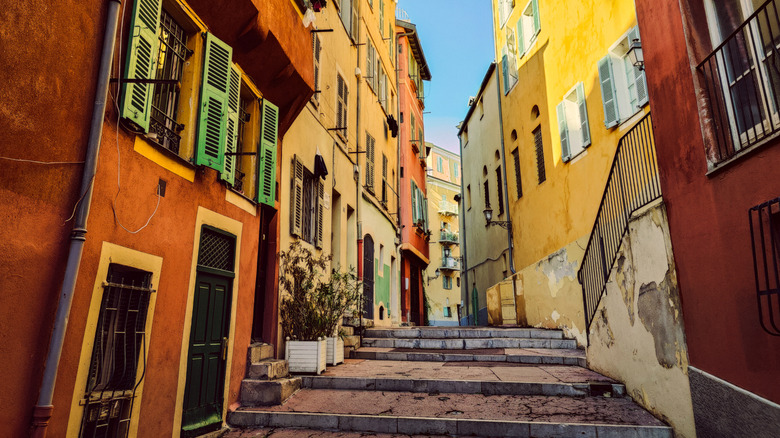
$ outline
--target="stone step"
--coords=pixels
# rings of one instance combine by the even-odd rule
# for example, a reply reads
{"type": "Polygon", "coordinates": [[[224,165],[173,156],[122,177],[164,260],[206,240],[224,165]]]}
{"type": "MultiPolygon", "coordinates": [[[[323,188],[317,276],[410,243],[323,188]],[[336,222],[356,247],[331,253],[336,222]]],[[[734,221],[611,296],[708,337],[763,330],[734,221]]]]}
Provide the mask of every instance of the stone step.
{"type": "Polygon", "coordinates": [[[240,398],[242,406],[266,406],[279,405],[283,403],[292,395],[302,387],[301,378],[295,377],[293,378],[285,378],[273,380],[263,380],[246,378],[242,382],[240,392],[240,398]]]}
{"type": "Polygon", "coordinates": [[[247,376],[250,379],[265,380],[269,380],[287,377],[289,376],[289,370],[288,361],[277,359],[267,359],[262,361],[250,364],[247,376]]]}
{"type": "Polygon", "coordinates": [[[413,349],[447,349],[451,350],[472,349],[511,348],[541,348],[564,349],[577,349],[576,340],[562,339],[504,338],[481,338],[469,339],[449,338],[445,339],[427,338],[408,339],[404,338],[371,338],[365,337],[362,341],[362,347],[400,348],[413,349]]]}
{"type": "Polygon", "coordinates": [[[257,363],[267,359],[274,359],[274,347],[272,344],[262,343],[254,343],[250,345],[248,355],[249,363],[257,363]]]}
{"type": "Polygon", "coordinates": [[[470,394],[357,391],[301,389],[285,405],[266,408],[241,408],[231,413],[228,419],[231,425],[242,427],[299,427],[315,429],[420,435],[458,435],[492,437],[503,436],[526,437],[648,437],[671,438],[673,434],[671,429],[635,404],[630,398],[536,396],[470,394]]]}
{"type": "Polygon", "coordinates": [[[464,338],[520,338],[543,339],[564,339],[563,333],[559,330],[528,328],[469,327],[464,327],[460,328],[454,327],[447,328],[435,327],[410,327],[406,328],[372,328],[366,330],[365,337],[374,338],[428,338],[441,339],[464,338]]]}
{"type": "Polygon", "coordinates": [[[354,357],[358,359],[402,361],[453,362],[506,362],[524,364],[542,364],[573,365],[586,367],[585,351],[576,349],[494,349],[500,352],[470,352],[466,350],[437,350],[401,351],[391,348],[369,347],[363,347],[354,352],[354,357]]]}

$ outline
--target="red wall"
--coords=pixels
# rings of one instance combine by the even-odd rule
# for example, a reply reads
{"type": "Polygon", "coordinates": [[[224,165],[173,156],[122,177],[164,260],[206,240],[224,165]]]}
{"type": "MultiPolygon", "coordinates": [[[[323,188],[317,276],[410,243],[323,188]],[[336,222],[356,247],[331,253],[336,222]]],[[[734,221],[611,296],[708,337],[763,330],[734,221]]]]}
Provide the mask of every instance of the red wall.
{"type": "MultiPolygon", "coordinates": [[[[691,365],[776,402],[780,401],[780,385],[768,383],[777,381],[777,370],[780,366],[780,342],[763,331],[759,325],[748,219],[748,208],[780,195],[780,148],[775,141],[708,177],[701,121],[698,112],[692,69],[708,52],[709,42],[691,36],[707,34],[698,4],[686,23],[697,23],[698,28],[688,28],[689,46],[697,59],[689,59],[679,0],[636,0],[636,6],[646,62],[646,69],[663,194],[668,216],[680,290],[689,355],[691,365]]],[[[687,2],[683,2],[683,10],[688,10],[687,2]]]]}

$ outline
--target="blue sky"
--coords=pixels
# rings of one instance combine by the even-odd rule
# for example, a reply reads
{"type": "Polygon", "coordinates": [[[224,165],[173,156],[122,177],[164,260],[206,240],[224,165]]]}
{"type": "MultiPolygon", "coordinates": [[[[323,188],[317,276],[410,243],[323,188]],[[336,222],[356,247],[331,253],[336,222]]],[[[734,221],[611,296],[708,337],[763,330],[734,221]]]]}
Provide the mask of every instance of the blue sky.
{"type": "Polygon", "coordinates": [[[466,115],[469,96],[476,95],[487,68],[494,58],[491,9],[491,0],[398,0],[398,8],[407,12],[411,22],[416,25],[425,56],[432,75],[432,80],[425,84],[425,140],[455,152],[459,151],[456,126],[466,115]]]}

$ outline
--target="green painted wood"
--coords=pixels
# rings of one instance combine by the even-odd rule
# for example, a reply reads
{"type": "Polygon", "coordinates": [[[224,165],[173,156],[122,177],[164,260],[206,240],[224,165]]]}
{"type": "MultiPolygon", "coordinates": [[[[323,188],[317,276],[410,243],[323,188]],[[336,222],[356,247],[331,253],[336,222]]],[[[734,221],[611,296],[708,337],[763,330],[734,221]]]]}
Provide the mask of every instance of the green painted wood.
{"type": "Polygon", "coordinates": [[[224,156],[227,140],[227,125],[229,109],[228,98],[230,83],[231,70],[232,48],[217,38],[212,33],[207,33],[206,39],[203,74],[201,86],[201,94],[196,151],[196,164],[210,167],[222,173],[224,166],[224,156]]]}
{"type": "MultiPolygon", "coordinates": [[[[162,4],[162,0],[135,0],[130,27],[131,28],[127,56],[125,63],[125,79],[155,79],[157,54],[159,47],[158,33],[162,4]]],[[[137,83],[129,84],[123,82],[121,92],[122,100],[121,112],[122,117],[133,122],[145,132],[148,132],[150,120],[153,89],[153,85],[137,83]]]]}
{"type": "Polygon", "coordinates": [[[226,153],[224,157],[224,167],[221,173],[220,178],[232,185],[235,183],[235,173],[238,157],[229,153],[237,153],[240,124],[239,123],[241,73],[234,64],[231,69],[228,98],[228,117],[226,129],[226,153]]]}
{"type": "Polygon", "coordinates": [[[260,142],[259,148],[260,156],[258,175],[257,202],[274,207],[275,203],[276,187],[277,148],[279,108],[266,99],[261,100],[262,116],[260,142]]]}

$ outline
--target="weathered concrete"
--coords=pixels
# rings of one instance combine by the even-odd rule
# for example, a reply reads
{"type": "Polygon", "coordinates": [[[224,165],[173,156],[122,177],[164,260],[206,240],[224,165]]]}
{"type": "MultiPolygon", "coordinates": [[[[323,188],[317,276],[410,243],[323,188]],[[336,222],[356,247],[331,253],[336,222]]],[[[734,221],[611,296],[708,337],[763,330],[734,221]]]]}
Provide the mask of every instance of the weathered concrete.
{"type": "Polygon", "coordinates": [[[490,339],[486,338],[460,339],[433,339],[427,338],[423,339],[369,338],[364,338],[362,342],[363,346],[371,347],[394,348],[437,349],[477,349],[500,348],[556,348],[573,349],[577,348],[576,340],[566,339],[548,339],[508,338],[490,339]]]}
{"type": "Polygon", "coordinates": [[[297,377],[295,378],[286,378],[269,381],[267,380],[245,379],[241,382],[240,397],[242,405],[247,406],[258,406],[277,405],[282,403],[290,397],[296,391],[301,388],[301,379],[297,377]]]}
{"type": "Polygon", "coordinates": [[[254,362],[250,365],[247,376],[250,379],[256,379],[267,380],[285,377],[289,375],[289,371],[288,360],[269,359],[258,362],[254,362]]]}
{"type": "Polygon", "coordinates": [[[449,350],[432,350],[417,352],[400,352],[390,348],[364,347],[355,352],[355,357],[359,359],[380,360],[409,361],[452,361],[456,362],[469,361],[481,361],[510,362],[526,364],[560,364],[585,366],[585,354],[582,350],[572,349],[504,349],[503,354],[476,354],[460,352],[456,353],[448,353],[449,350]]]}
{"type": "Polygon", "coordinates": [[[488,327],[448,328],[444,329],[439,327],[416,327],[412,328],[401,328],[385,329],[377,328],[367,329],[365,333],[365,338],[431,338],[435,339],[458,338],[520,338],[543,339],[563,339],[563,332],[560,330],[538,329],[532,328],[508,328],[488,327]]]}
{"type": "Polygon", "coordinates": [[[687,368],[688,358],[675,271],[664,206],[659,202],[629,222],[629,231],[624,239],[591,328],[590,343],[587,353],[589,367],[625,383],[629,394],[641,405],[670,423],[679,437],[695,437],[695,433],[687,368]]]}

